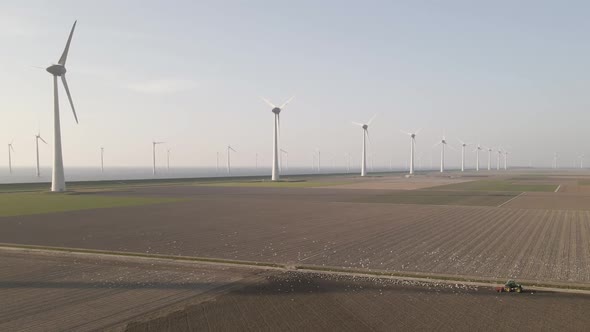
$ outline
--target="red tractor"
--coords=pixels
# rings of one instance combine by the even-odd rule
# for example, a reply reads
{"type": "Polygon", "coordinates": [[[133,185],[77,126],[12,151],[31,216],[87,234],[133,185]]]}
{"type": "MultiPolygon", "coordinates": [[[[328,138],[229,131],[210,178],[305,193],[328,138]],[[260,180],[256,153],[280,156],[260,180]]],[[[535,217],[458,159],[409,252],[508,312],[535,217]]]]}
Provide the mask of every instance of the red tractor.
{"type": "Polygon", "coordinates": [[[494,289],[498,292],[513,292],[520,293],[524,290],[521,284],[517,284],[514,280],[510,280],[503,286],[499,286],[494,289]]]}

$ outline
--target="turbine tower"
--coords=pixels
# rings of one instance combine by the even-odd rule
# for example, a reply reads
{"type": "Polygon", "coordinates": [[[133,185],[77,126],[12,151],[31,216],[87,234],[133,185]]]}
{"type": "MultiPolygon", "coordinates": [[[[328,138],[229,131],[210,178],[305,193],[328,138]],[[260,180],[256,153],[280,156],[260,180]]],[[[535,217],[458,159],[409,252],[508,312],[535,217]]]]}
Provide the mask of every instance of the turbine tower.
{"type": "Polygon", "coordinates": [[[282,149],[280,149],[280,170],[282,173],[283,169],[283,165],[285,165],[285,170],[288,170],[288,165],[283,163],[283,156],[284,154],[287,161],[288,163],[288,152],[286,150],[282,149]]]}
{"type": "Polygon", "coordinates": [[[481,144],[480,146],[479,142],[474,152],[476,152],[476,171],[479,171],[480,169],[480,161],[479,154],[482,149],[481,144]]]}
{"type": "Polygon", "coordinates": [[[445,146],[449,143],[447,143],[444,135],[443,135],[441,140],[434,145],[433,147],[435,147],[439,145],[441,145],[441,155],[440,168],[440,172],[443,173],[444,171],[444,162],[445,150],[445,146]]]}
{"type": "Polygon", "coordinates": [[[12,140],[9,144],[8,142],[8,155],[9,173],[12,174],[12,152],[14,152],[13,144],[12,140]]]}
{"type": "Polygon", "coordinates": [[[101,155],[100,153],[101,159],[101,173],[105,172],[104,171],[104,147],[100,147],[100,149],[101,155]]]}
{"type": "Polygon", "coordinates": [[[496,170],[500,170],[500,163],[502,152],[501,148],[498,148],[497,153],[498,151],[497,160],[497,165],[496,170]]]}
{"type": "Polygon", "coordinates": [[[57,64],[54,64],[45,69],[53,76],[54,100],[54,155],[52,177],[52,185],[51,190],[54,192],[59,192],[67,190],[66,189],[62,153],[59,106],[58,89],[58,77],[60,77],[64,87],[70,103],[76,123],[78,123],[78,121],[74,106],[65,75],[67,70],[65,66],[71,41],[77,21],[75,21],[72,28],[64,50],[57,64]]]}
{"type": "Polygon", "coordinates": [[[35,136],[36,148],[36,176],[39,177],[40,177],[40,171],[39,152],[39,140],[46,144],[48,143],[41,137],[40,132],[39,130],[38,132],[35,136]]]}
{"type": "Polygon", "coordinates": [[[412,175],[414,174],[415,165],[414,161],[415,157],[415,138],[418,133],[419,133],[421,129],[419,129],[412,133],[402,131],[402,133],[409,135],[410,139],[410,163],[409,174],[412,175]]]}
{"type": "Polygon", "coordinates": [[[367,142],[366,142],[369,138],[368,128],[376,116],[375,114],[366,124],[356,123],[358,122],[351,122],[354,124],[360,126],[363,130],[362,146],[361,169],[361,176],[366,176],[367,174],[367,169],[366,171],[367,163],[367,142]]]}
{"type": "Polygon", "coordinates": [[[558,168],[558,153],[556,152],[554,153],[553,168],[556,169],[558,168]]]}
{"type": "Polygon", "coordinates": [[[153,141],[152,143],[152,147],[153,165],[153,175],[157,174],[156,173],[156,145],[162,144],[166,142],[159,142],[153,141]]]}
{"type": "Polygon", "coordinates": [[[583,164],[585,156],[586,155],[582,154],[579,156],[580,160],[580,169],[583,169],[583,164]]]}
{"type": "Polygon", "coordinates": [[[488,159],[487,170],[490,171],[491,171],[491,156],[493,149],[489,147],[487,148],[488,154],[488,159]]]}
{"type": "Polygon", "coordinates": [[[230,174],[231,174],[231,164],[230,159],[231,151],[238,152],[229,145],[227,147],[227,173],[230,174]]]}
{"type": "Polygon", "coordinates": [[[507,160],[509,152],[508,151],[504,151],[504,169],[506,172],[507,168],[507,160]]]}
{"type": "Polygon", "coordinates": [[[169,147],[167,150],[167,169],[169,172],[170,168],[170,154],[171,150],[169,147]]]}
{"type": "Polygon", "coordinates": [[[321,150],[318,148],[316,148],[317,156],[317,172],[320,173],[321,173],[321,150]]]}
{"type": "Polygon", "coordinates": [[[286,106],[294,97],[294,96],[290,98],[280,106],[276,106],[268,100],[264,98],[261,99],[272,107],[272,111],[274,114],[274,120],[273,143],[273,153],[272,176],[272,181],[277,181],[280,179],[279,158],[279,154],[280,124],[280,113],[286,106]]]}
{"type": "Polygon", "coordinates": [[[461,148],[461,171],[464,172],[465,170],[465,151],[466,147],[470,144],[465,142],[460,139],[457,140],[461,143],[462,150],[461,148]]]}

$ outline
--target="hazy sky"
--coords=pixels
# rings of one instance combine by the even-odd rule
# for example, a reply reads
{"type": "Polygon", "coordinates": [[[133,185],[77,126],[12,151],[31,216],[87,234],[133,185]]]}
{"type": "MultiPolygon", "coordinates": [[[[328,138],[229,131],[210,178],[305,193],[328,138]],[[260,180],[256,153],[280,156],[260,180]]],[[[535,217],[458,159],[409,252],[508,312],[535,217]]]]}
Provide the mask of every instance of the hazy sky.
{"type": "MultiPolygon", "coordinates": [[[[409,139],[399,131],[424,128],[417,138],[417,152],[428,165],[432,153],[437,164],[438,150],[431,147],[444,131],[450,143],[458,147],[457,138],[486,145],[510,147],[512,163],[550,166],[553,152],[560,152],[562,165],[572,164],[579,153],[590,153],[590,42],[590,1],[139,1],[3,1],[0,5],[0,141],[4,146],[14,138],[14,165],[34,166],[34,135],[38,126],[47,142],[53,143],[51,74],[31,66],[45,66],[58,61],[74,19],[79,19],[67,63],[69,83],[80,122],[76,126],[62,87],[60,93],[64,162],[67,166],[93,166],[99,163],[99,146],[105,146],[105,164],[123,166],[150,166],[152,139],[169,142],[173,166],[214,166],[216,151],[223,152],[229,143],[238,151],[231,159],[236,166],[254,165],[255,152],[270,166],[273,114],[258,96],[264,96],[278,104],[294,94],[296,98],[282,114],[282,147],[290,152],[290,165],[310,165],[312,152],[318,146],[326,163],[331,154],[343,165],[346,151],[359,163],[362,130],[349,121],[366,121],[377,112],[377,117],[369,132],[376,165],[403,164],[409,155],[409,139]]],[[[42,164],[51,165],[51,146],[42,146],[42,164]]],[[[459,153],[449,151],[447,164],[459,164],[459,153]]],[[[159,164],[165,163],[165,148],[160,149],[159,164]]],[[[7,164],[6,152],[1,152],[0,165],[7,164]]]]}

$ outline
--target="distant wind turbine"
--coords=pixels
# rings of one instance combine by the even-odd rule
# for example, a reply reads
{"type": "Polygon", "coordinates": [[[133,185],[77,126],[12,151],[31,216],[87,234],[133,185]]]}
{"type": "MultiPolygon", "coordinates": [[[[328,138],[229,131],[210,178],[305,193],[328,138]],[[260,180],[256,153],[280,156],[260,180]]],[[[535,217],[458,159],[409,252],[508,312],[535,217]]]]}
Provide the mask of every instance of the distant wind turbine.
{"type": "Polygon", "coordinates": [[[556,169],[558,168],[558,154],[556,151],[554,154],[553,168],[556,169]]]}
{"type": "Polygon", "coordinates": [[[216,152],[216,173],[219,173],[219,152],[216,152]]]}
{"type": "Polygon", "coordinates": [[[9,144],[8,142],[8,157],[9,173],[12,174],[12,152],[14,152],[13,144],[12,140],[9,144]]]}
{"type": "Polygon", "coordinates": [[[409,135],[410,139],[410,165],[409,174],[414,174],[414,167],[415,145],[415,138],[417,134],[422,130],[420,129],[419,129],[412,133],[411,133],[403,131],[401,132],[409,135]]]}
{"type": "Polygon", "coordinates": [[[457,140],[461,143],[461,171],[464,172],[465,170],[465,151],[466,147],[470,144],[465,142],[460,139],[457,140]]]}
{"type": "Polygon", "coordinates": [[[317,172],[320,173],[321,173],[321,150],[318,148],[316,148],[317,156],[317,172]]]}
{"type": "Polygon", "coordinates": [[[65,75],[67,70],[65,66],[71,41],[77,21],[75,21],[73,25],[64,50],[57,64],[54,64],[45,69],[46,71],[53,75],[54,99],[54,158],[52,176],[52,185],[51,190],[55,192],[65,191],[66,189],[62,153],[60,122],[58,91],[58,86],[57,77],[61,77],[61,79],[70,103],[76,123],[78,123],[78,121],[74,106],[65,75]]]}
{"type": "Polygon", "coordinates": [[[476,171],[479,171],[480,169],[480,161],[479,154],[482,149],[482,147],[478,142],[476,149],[473,151],[476,152],[476,171]]]}
{"type": "Polygon", "coordinates": [[[227,147],[227,173],[230,174],[231,174],[231,163],[230,161],[231,151],[238,152],[229,145],[227,147]]]}
{"type": "Polygon", "coordinates": [[[100,147],[100,152],[101,152],[100,156],[101,160],[101,173],[105,172],[104,171],[104,147],[100,147]]]}
{"type": "Polygon", "coordinates": [[[167,170],[170,170],[170,154],[171,150],[169,147],[167,150],[167,170]]]}
{"type": "Polygon", "coordinates": [[[35,136],[36,148],[36,176],[39,177],[40,177],[40,171],[39,152],[39,140],[46,144],[48,143],[41,137],[40,132],[39,130],[38,132],[35,136]]]}
{"type": "Polygon", "coordinates": [[[446,141],[445,136],[443,135],[441,140],[434,144],[436,145],[432,146],[435,147],[439,145],[441,145],[441,151],[440,168],[440,172],[443,173],[444,171],[445,152],[445,146],[449,145],[448,144],[446,141]]]}
{"type": "Polygon", "coordinates": [[[286,150],[282,149],[280,149],[280,157],[281,155],[280,162],[280,169],[282,173],[283,171],[283,165],[285,165],[285,169],[287,172],[288,168],[288,165],[283,163],[283,156],[284,154],[287,161],[288,163],[288,152],[286,150]]]}
{"type": "Polygon", "coordinates": [[[507,170],[507,160],[509,152],[508,151],[504,151],[504,170],[507,170]]]}
{"type": "Polygon", "coordinates": [[[278,181],[280,178],[279,159],[279,155],[280,123],[280,113],[286,106],[294,97],[293,96],[280,106],[276,106],[268,100],[262,97],[262,100],[272,107],[272,111],[274,114],[274,121],[273,144],[273,154],[272,177],[272,181],[278,181]]]}
{"type": "Polygon", "coordinates": [[[502,154],[502,152],[501,148],[498,148],[497,153],[498,151],[497,160],[497,165],[496,170],[500,170],[500,162],[502,154]]]}
{"type": "Polygon", "coordinates": [[[163,144],[166,142],[160,142],[152,141],[152,147],[153,171],[153,175],[157,174],[156,173],[156,145],[163,144]]]}
{"type": "Polygon", "coordinates": [[[351,122],[354,124],[360,126],[363,130],[362,147],[361,172],[361,176],[366,176],[367,174],[366,168],[367,164],[367,140],[369,140],[369,136],[368,129],[369,126],[375,118],[376,114],[365,124],[355,122],[351,122]]]}
{"type": "Polygon", "coordinates": [[[347,153],[345,153],[345,159],[346,163],[347,173],[350,173],[350,155],[347,151],[347,153]]]}
{"type": "Polygon", "coordinates": [[[580,169],[584,168],[583,167],[583,164],[585,156],[586,155],[582,154],[579,156],[580,162],[580,169]]]}
{"type": "Polygon", "coordinates": [[[493,149],[490,147],[487,148],[488,153],[488,157],[487,170],[490,171],[491,171],[491,156],[493,149]]]}

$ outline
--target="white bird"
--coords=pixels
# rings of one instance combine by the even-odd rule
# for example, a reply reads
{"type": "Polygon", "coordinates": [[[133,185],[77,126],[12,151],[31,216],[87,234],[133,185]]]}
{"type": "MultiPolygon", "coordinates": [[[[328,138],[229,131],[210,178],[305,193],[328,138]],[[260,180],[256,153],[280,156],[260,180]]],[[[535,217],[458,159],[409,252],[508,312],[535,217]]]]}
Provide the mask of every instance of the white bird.
{"type": "Polygon", "coordinates": [[[272,107],[272,111],[274,114],[274,121],[273,144],[273,153],[272,176],[272,181],[278,181],[280,178],[279,159],[279,155],[280,123],[280,113],[286,106],[294,97],[294,95],[281,105],[277,107],[272,103],[268,100],[264,98],[262,100],[272,107]]]}
{"type": "Polygon", "coordinates": [[[64,87],[70,103],[76,123],[78,123],[78,121],[74,106],[65,75],[67,70],[65,66],[72,38],[77,21],[73,25],[64,50],[57,64],[54,64],[45,69],[53,76],[54,100],[54,158],[52,176],[52,185],[51,190],[55,192],[65,191],[66,189],[62,153],[59,106],[58,91],[58,77],[60,77],[64,87]]]}
{"type": "Polygon", "coordinates": [[[364,124],[356,122],[351,122],[354,124],[360,126],[363,130],[362,147],[361,172],[361,176],[366,176],[367,174],[366,168],[367,164],[367,140],[369,140],[369,135],[368,130],[369,126],[375,118],[377,116],[375,115],[365,124],[364,124]]]}

